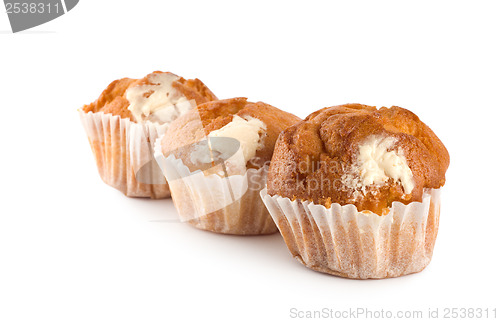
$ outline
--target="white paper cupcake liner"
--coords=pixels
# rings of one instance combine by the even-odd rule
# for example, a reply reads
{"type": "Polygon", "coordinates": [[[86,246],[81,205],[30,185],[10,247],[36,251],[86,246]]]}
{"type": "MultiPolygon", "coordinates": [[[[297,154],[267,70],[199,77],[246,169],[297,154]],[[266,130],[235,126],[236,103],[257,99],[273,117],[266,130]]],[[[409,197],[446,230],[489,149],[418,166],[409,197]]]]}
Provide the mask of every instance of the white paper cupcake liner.
{"type": "Polygon", "coordinates": [[[178,211],[181,221],[186,221],[197,228],[214,232],[226,234],[247,235],[254,235],[276,233],[277,229],[260,197],[259,193],[266,184],[267,174],[267,166],[259,169],[248,169],[244,175],[233,175],[222,177],[216,174],[206,175],[200,170],[191,172],[187,166],[180,160],[171,155],[164,157],[158,140],[155,146],[155,156],[169,184],[173,201],[178,211]]]}
{"type": "Polygon", "coordinates": [[[425,268],[431,260],[439,223],[440,205],[440,189],[428,190],[424,195],[422,202],[413,202],[407,205],[395,201],[388,214],[381,216],[368,211],[358,212],[354,205],[332,204],[330,208],[307,201],[300,201],[267,194],[267,189],[262,189],[261,196],[293,256],[307,267],[317,271],[350,278],[361,279],[395,277],[417,272],[425,268]]]}
{"type": "Polygon", "coordinates": [[[157,165],[152,152],[152,144],[158,138],[163,135],[168,128],[168,124],[159,125],[155,123],[147,122],[140,124],[132,122],[128,119],[124,119],[118,116],[101,112],[93,113],[80,110],[79,114],[94,154],[100,176],[105,183],[119,190],[129,197],[148,197],[156,199],[169,197],[170,193],[168,185],[157,165]]]}

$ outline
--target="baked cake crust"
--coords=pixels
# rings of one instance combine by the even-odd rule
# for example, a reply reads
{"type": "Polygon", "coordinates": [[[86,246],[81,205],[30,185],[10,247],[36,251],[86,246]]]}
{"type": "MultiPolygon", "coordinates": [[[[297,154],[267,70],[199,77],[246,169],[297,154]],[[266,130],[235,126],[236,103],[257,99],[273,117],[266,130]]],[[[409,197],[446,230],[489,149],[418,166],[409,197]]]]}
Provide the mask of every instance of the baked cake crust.
{"type": "Polygon", "coordinates": [[[423,123],[415,114],[401,107],[381,108],[358,104],[348,104],[324,108],[311,114],[305,119],[282,132],[277,141],[268,176],[268,193],[288,198],[306,200],[329,207],[332,203],[347,204],[354,204],[360,211],[369,210],[382,215],[395,200],[406,204],[415,201],[421,201],[424,188],[440,188],[445,182],[445,173],[449,164],[449,155],[444,145],[428,126],[423,123]],[[413,176],[414,186],[410,193],[405,193],[402,184],[390,178],[382,184],[373,184],[360,188],[346,184],[346,178],[353,178],[352,168],[357,164],[360,146],[371,137],[394,138],[395,144],[388,150],[397,152],[403,155],[413,176]]]}
{"type": "MultiPolygon", "coordinates": [[[[87,113],[90,112],[102,112],[117,115],[123,118],[128,118],[135,123],[137,121],[128,108],[130,104],[125,96],[127,89],[137,86],[144,85],[151,85],[149,78],[152,74],[174,74],[167,72],[156,71],[140,79],[123,78],[116,80],[109,84],[96,101],[83,107],[82,110],[87,113]]],[[[197,105],[214,100],[218,99],[200,79],[185,79],[181,77],[172,83],[172,87],[176,89],[181,93],[189,100],[195,100],[197,105]]]]}
{"type": "Polygon", "coordinates": [[[269,162],[271,159],[276,141],[281,131],[290,126],[300,121],[299,117],[262,102],[248,102],[246,98],[240,97],[216,101],[213,101],[198,105],[197,108],[192,110],[175,120],[170,126],[162,142],[162,152],[166,157],[172,152],[176,158],[181,159],[189,168],[191,163],[189,156],[191,154],[193,145],[201,140],[211,132],[220,129],[232,121],[235,115],[243,118],[250,117],[258,119],[264,123],[266,127],[262,147],[256,151],[255,157],[247,163],[247,168],[258,168],[269,162]]]}

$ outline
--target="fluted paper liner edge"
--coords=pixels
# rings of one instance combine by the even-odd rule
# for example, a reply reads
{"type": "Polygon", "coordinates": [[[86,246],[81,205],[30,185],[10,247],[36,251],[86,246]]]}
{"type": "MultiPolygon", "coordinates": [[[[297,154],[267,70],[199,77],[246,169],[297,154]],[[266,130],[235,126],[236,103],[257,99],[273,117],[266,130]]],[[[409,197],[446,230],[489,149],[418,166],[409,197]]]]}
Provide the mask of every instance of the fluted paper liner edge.
{"type": "Polygon", "coordinates": [[[216,174],[206,175],[201,170],[191,171],[183,162],[172,155],[165,157],[161,150],[161,138],[155,142],[155,157],[169,184],[172,197],[181,221],[187,222],[200,229],[224,234],[247,235],[257,235],[274,233],[278,231],[275,225],[259,195],[266,182],[267,176],[267,168],[263,167],[259,169],[249,169],[242,175],[233,175],[222,177],[216,174]]]}
{"type": "Polygon", "coordinates": [[[371,212],[358,212],[354,205],[333,204],[330,208],[307,201],[293,200],[277,196],[269,196],[266,188],[261,191],[262,198],[293,256],[306,266],[314,270],[338,276],[359,279],[373,279],[402,276],[423,270],[431,260],[438,229],[440,210],[440,189],[425,190],[422,202],[413,202],[407,205],[395,201],[386,215],[380,216],[371,212]]]}
{"type": "Polygon", "coordinates": [[[168,128],[168,124],[161,125],[150,122],[138,124],[119,116],[100,112],[86,112],[79,110],[80,119],[88,137],[89,142],[92,149],[100,176],[105,183],[117,189],[129,197],[149,197],[155,199],[166,198],[170,196],[169,188],[161,172],[156,165],[152,151],[152,145],[168,128]],[[136,175],[140,170],[142,177],[139,183],[136,175]]]}

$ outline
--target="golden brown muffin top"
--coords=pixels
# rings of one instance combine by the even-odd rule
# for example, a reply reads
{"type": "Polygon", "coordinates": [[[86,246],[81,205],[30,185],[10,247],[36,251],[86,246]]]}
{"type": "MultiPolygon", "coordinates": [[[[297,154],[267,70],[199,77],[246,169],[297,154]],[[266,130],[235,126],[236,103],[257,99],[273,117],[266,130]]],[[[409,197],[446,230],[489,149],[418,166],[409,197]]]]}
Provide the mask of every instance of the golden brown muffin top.
{"type": "Polygon", "coordinates": [[[429,127],[424,124],[414,113],[401,107],[381,108],[358,104],[348,104],[324,108],[309,115],[306,119],[282,132],[277,141],[268,176],[268,193],[288,198],[306,200],[329,207],[332,203],[347,204],[354,204],[359,211],[368,210],[380,214],[396,200],[407,204],[413,201],[421,201],[424,189],[441,187],[445,182],[445,173],[449,164],[449,155],[447,149],[429,127]]]}
{"type": "Polygon", "coordinates": [[[198,143],[206,137],[224,128],[236,119],[246,122],[257,122],[264,126],[258,132],[260,143],[254,157],[246,163],[246,168],[259,168],[271,160],[276,140],[280,132],[286,128],[300,121],[299,117],[262,102],[248,102],[246,98],[241,97],[204,103],[175,120],[170,126],[162,141],[162,151],[165,156],[172,154],[183,161],[189,168],[198,167],[192,160],[192,155],[198,143]]]}
{"type": "MultiPolygon", "coordinates": [[[[177,79],[172,82],[172,87],[176,90],[188,100],[193,100],[199,104],[218,99],[199,79],[189,79],[187,80],[172,73],[156,71],[140,79],[123,78],[112,82],[108,86],[102,93],[97,100],[90,104],[86,105],[82,108],[84,112],[102,112],[117,115],[123,118],[128,118],[134,122],[138,122],[129,109],[130,103],[126,97],[127,90],[146,85],[159,85],[154,81],[154,76],[159,75],[172,75],[177,79]]],[[[143,94],[146,98],[153,93],[150,91],[143,94]]]]}

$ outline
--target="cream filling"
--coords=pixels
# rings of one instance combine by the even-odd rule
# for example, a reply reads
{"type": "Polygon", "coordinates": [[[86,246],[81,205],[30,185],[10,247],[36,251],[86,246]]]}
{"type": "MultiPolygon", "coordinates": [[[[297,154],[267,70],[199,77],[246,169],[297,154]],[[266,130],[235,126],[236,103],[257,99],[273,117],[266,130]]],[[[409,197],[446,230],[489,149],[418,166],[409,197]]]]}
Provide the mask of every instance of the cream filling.
{"type": "Polygon", "coordinates": [[[160,123],[169,123],[192,108],[192,104],[187,99],[184,95],[172,87],[172,83],[180,78],[172,73],[153,73],[148,76],[148,80],[150,84],[146,84],[137,86],[127,89],[126,94],[126,98],[130,104],[128,108],[138,122],[150,121],[160,123]]]}
{"type": "Polygon", "coordinates": [[[248,116],[244,118],[234,115],[232,121],[223,127],[208,134],[209,144],[198,144],[191,154],[191,161],[193,164],[200,163],[209,163],[216,159],[222,160],[240,170],[245,169],[248,161],[255,157],[257,151],[263,147],[263,142],[260,134],[266,130],[266,125],[259,119],[248,116]],[[235,140],[239,142],[239,147],[234,144],[235,140]],[[223,138],[232,138],[233,140],[226,140],[223,138]]]}
{"type": "Polygon", "coordinates": [[[381,138],[381,137],[371,136],[364,144],[360,145],[358,158],[359,166],[359,174],[364,186],[375,184],[382,184],[391,178],[396,182],[400,182],[404,189],[405,194],[410,194],[415,186],[412,172],[408,165],[404,154],[394,150],[389,151],[395,144],[396,139],[392,137],[381,138]]]}

